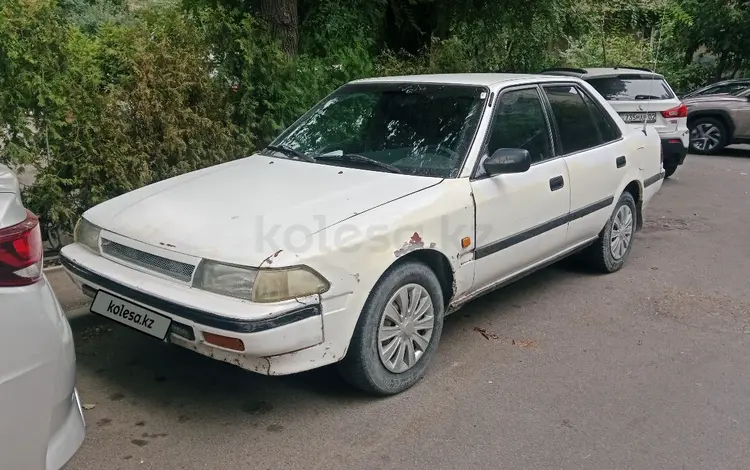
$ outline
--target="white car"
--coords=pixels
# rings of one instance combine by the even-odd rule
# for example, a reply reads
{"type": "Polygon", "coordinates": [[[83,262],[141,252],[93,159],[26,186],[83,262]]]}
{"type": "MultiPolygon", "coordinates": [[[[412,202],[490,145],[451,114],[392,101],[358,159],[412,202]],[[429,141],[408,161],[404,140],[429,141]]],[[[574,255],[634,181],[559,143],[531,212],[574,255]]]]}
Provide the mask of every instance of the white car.
{"type": "Polygon", "coordinates": [[[444,316],[474,298],[582,249],[590,262],[605,273],[618,270],[627,258],[646,207],[663,182],[658,133],[631,131],[591,86],[578,79],[537,75],[461,74],[380,78],[352,82],[335,91],[298,120],[260,154],[169,179],[126,194],[87,210],[76,229],[76,242],[62,249],[62,263],[85,292],[94,297],[92,311],[155,337],[262,374],[285,375],[339,362],[345,377],[356,386],[381,395],[405,390],[422,377],[440,339],[444,316]]]}
{"type": "Polygon", "coordinates": [[[75,355],[71,328],[53,292],[42,273],[43,246],[38,219],[22,206],[17,177],[5,166],[0,163],[0,454],[2,461],[0,467],[10,469],[35,469],[58,470],[72,457],[82,443],[85,433],[84,420],[75,386],[75,355]]]}
{"type": "Polygon", "coordinates": [[[663,76],[648,69],[627,67],[613,68],[559,68],[544,70],[544,74],[571,76],[583,79],[593,86],[611,105],[631,128],[642,129],[645,121],[647,125],[655,128],[661,137],[665,177],[671,176],[676,170],[684,162],[689,144],[689,132],[687,124],[688,109],[676,95],[663,76]]]}

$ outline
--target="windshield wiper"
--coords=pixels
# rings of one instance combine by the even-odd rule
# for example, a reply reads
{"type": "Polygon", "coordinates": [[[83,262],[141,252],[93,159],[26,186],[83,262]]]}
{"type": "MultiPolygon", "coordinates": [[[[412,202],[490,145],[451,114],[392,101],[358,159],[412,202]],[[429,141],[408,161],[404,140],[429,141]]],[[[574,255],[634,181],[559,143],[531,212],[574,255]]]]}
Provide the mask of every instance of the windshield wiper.
{"type": "Polygon", "coordinates": [[[281,153],[289,157],[294,157],[307,162],[314,162],[317,160],[311,156],[305,154],[296,150],[285,146],[279,145],[268,145],[265,149],[281,153]]]}
{"type": "Polygon", "coordinates": [[[340,155],[320,155],[314,159],[318,161],[331,161],[354,162],[367,164],[371,166],[380,168],[390,172],[402,174],[403,172],[395,166],[358,154],[344,154],[340,155]]]}
{"type": "Polygon", "coordinates": [[[658,100],[663,99],[658,96],[652,95],[636,95],[635,98],[635,100],[658,100]]]}

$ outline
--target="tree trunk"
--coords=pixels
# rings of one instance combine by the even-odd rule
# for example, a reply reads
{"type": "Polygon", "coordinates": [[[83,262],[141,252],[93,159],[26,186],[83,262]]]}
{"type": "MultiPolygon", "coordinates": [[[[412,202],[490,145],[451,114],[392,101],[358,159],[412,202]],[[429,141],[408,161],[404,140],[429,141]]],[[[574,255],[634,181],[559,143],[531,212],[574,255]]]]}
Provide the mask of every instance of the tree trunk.
{"type": "Polygon", "coordinates": [[[260,13],[269,26],[273,37],[281,42],[282,49],[288,54],[293,56],[297,54],[298,42],[298,15],[297,0],[260,0],[260,13]]]}
{"type": "Polygon", "coordinates": [[[697,42],[691,42],[686,48],[683,60],[683,66],[687,66],[691,64],[693,60],[693,57],[699,46],[697,42]]]}
{"type": "Polygon", "coordinates": [[[727,64],[727,60],[729,55],[729,50],[724,50],[720,55],[715,71],[714,78],[716,81],[720,80],[723,74],[727,64]]]}

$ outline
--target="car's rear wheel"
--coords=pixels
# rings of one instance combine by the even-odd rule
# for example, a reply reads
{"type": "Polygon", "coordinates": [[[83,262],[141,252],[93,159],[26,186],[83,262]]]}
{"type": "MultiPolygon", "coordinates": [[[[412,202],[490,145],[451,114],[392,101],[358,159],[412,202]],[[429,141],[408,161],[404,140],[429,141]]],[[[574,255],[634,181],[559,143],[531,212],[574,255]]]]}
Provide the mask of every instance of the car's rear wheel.
{"type": "Polygon", "coordinates": [[[675,172],[678,166],[676,163],[665,163],[664,166],[665,174],[665,178],[668,178],[672,176],[675,172]]]}
{"type": "Polygon", "coordinates": [[[434,354],[442,332],[444,309],[442,289],[435,273],[421,262],[407,261],[392,268],[384,275],[372,291],[361,314],[346,357],[340,364],[340,370],[344,378],[353,385],[365,391],[381,395],[392,395],[408,389],[423,377],[434,354]]]}
{"type": "Polygon", "coordinates": [[[637,212],[635,200],[629,192],[623,192],[610,218],[597,239],[583,254],[585,259],[591,267],[601,272],[610,273],[617,271],[624,265],[631,251],[637,224],[637,212]]]}
{"type": "Polygon", "coordinates": [[[692,152],[700,154],[715,154],[722,150],[727,144],[728,134],[726,127],[722,122],[717,119],[708,117],[699,118],[690,123],[690,148],[692,152]]]}

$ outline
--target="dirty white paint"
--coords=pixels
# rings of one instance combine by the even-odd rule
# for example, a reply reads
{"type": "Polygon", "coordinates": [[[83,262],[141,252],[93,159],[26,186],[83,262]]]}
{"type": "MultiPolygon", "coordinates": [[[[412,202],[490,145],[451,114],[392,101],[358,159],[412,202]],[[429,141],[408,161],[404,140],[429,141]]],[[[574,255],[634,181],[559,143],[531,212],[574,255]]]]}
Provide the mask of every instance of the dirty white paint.
{"type": "MultiPolygon", "coordinates": [[[[631,132],[603,99],[602,104],[622,129],[623,139],[613,146],[532,167],[530,171],[472,181],[470,175],[479,156],[493,109],[484,113],[474,142],[458,178],[442,179],[336,167],[257,155],[167,180],[113,199],[86,212],[86,218],[125,245],[169,259],[195,264],[206,258],[234,264],[272,269],[302,265],[313,269],[331,284],[324,294],[270,304],[260,304],[201,291],[190,286],[93,253],[75,244],[64,248],[63,255],[116,282],[183,305],[232,318],[254,319],[280,315],[304,304],[321,303],[323,315],[264,332],[245,335],[224,332],[178,319],[196,329],[196,342],[175,338],[175,342],[198,352],[263,374],[280,375],[303,371],[339,361],[344,357],[361,311],[373,287],[390,266],[427,249],[444,258],[453,273],[451,308],[493,285],[597,235],[612,210],[565,225],[551,236],[517,244],[496,257],[475,258],[476,247],[515,234],[577,206],[608,196],[618,198],[628,183],[636,180],[642,189],[644,180],[661,172],[657,133],[631,132]],[[555,206],[535,192],[544,190],[556,169],[566,175],[563,203],[555,206]],[[203,330],[242,339],[247,349],[240,353],[211,346],[201,340],[203,330]],[[627,155],[628,168],[616,169],[614,158],[627,155]],[[462,249],[461,239],[471,237],[471,245],[462,249]]],[[[426,78],[431,81],[485,85],[496,97],[509,85],[560,80],[556,77],[488,75],[455,75],[426,78]]],[[[643,190],[644,208],[661,186],[661,179],[643,190]]]]}

